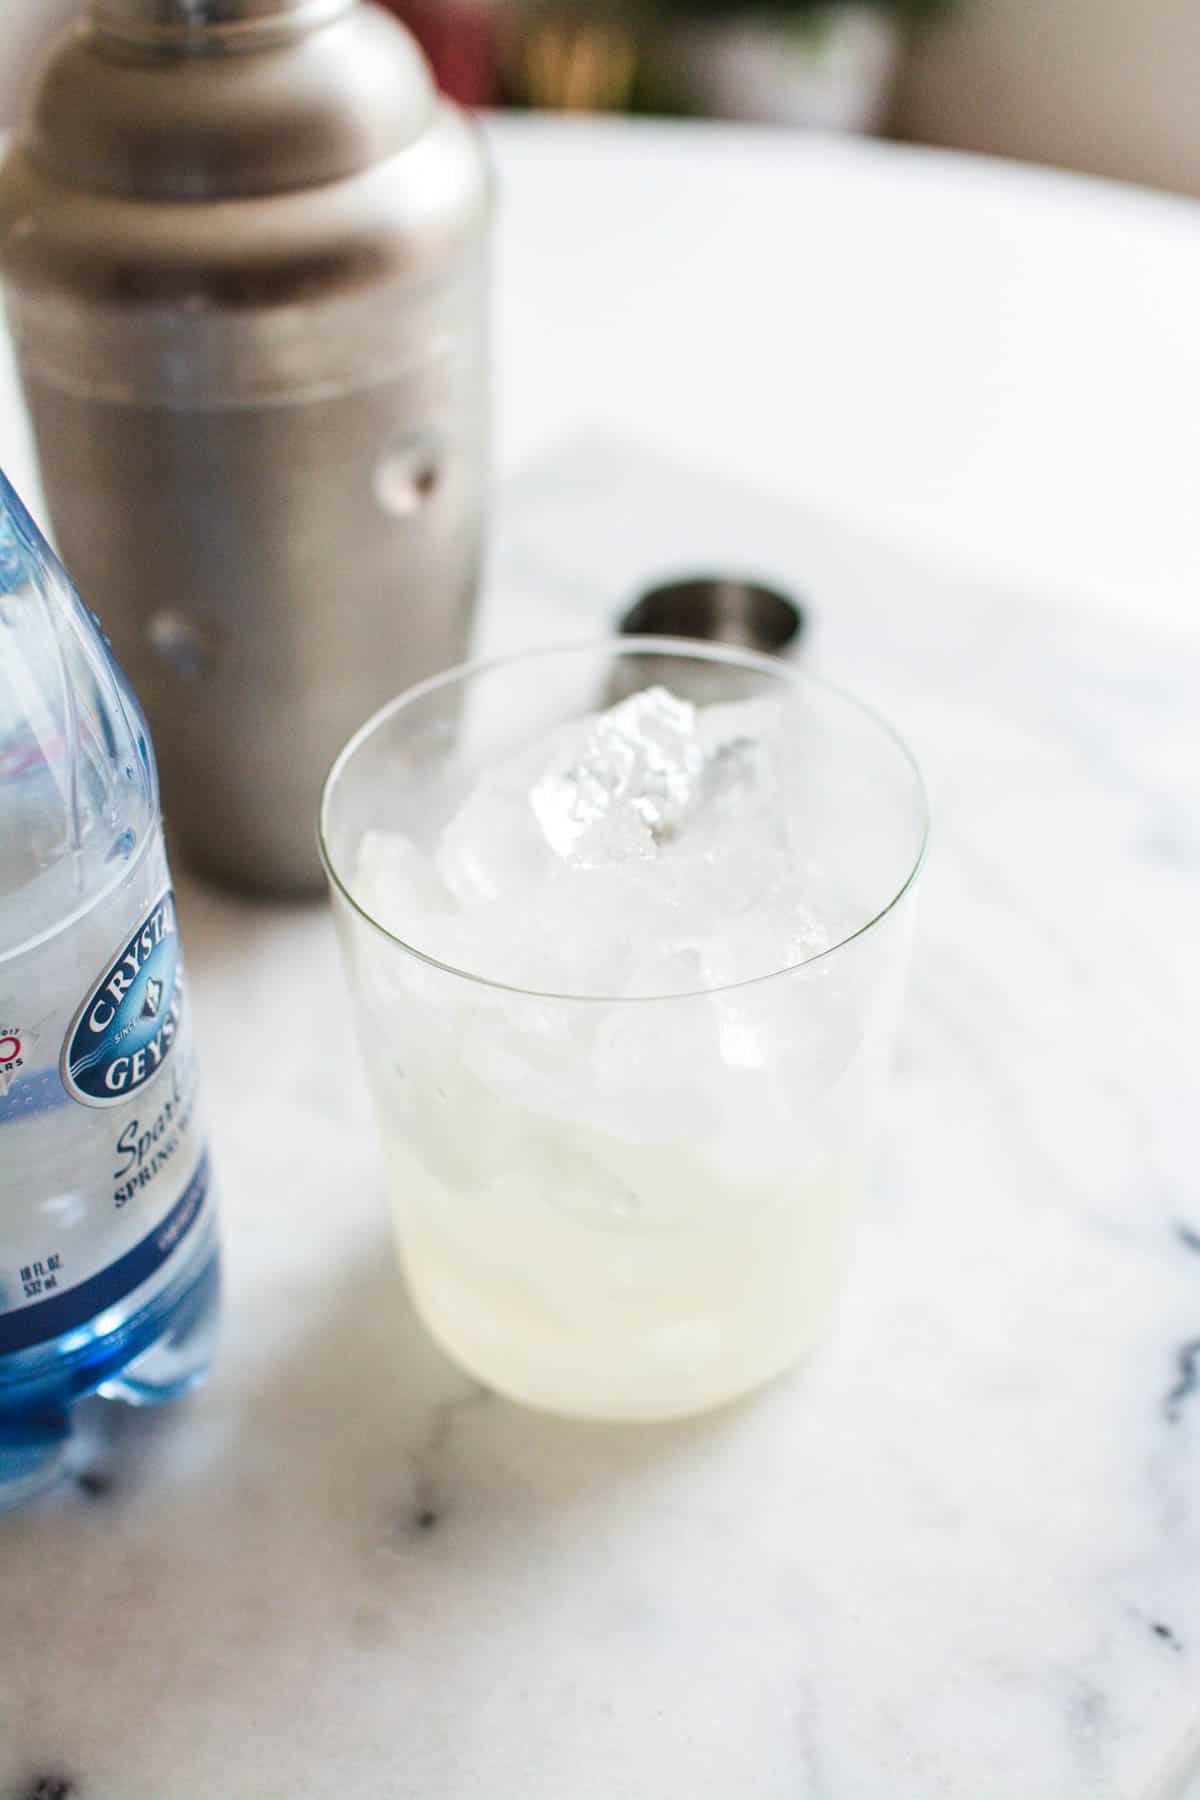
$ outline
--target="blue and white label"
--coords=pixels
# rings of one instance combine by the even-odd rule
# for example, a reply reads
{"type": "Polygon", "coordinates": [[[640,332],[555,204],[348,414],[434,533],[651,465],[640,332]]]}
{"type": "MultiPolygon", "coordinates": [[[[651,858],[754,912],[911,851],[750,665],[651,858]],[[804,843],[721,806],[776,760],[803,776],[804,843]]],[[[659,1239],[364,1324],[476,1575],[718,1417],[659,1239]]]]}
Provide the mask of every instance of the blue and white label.
{"type": "Polygon", "coordinates": [[[208,1165],[175,908],[161,832],[152,832],[122,879],[67,930],[52,935],[28,957],[0,964],[0,1363],[71,1333],[114,1308],[144,1305],[208,1239],[211,1211],[208,1165]]]}
{"type": "Polygon", "coordinates": [[[183,986],[173,893],[166,890],[88,996],[68,1032],[61,1059],[61,1077],[68,1096],[86,1105],[104,1107],[122,1104],[159,1073],[177,1039],[183,999],[183,986]]]}
{"type": "Polygon", "coordinates": [[[87,1323],[156,1275],[201,1216],[209,1192],[209,1158],[204,1154],[179,1198],[164,1218],[124,1253],[100,1271],[60,1293],[56,1277],[62,1262],[61,1252],[36,1259],[19,1270],[24,1293],[32,1303],[0,1314],[0,1355],[31,1348],[87,1323]]]}

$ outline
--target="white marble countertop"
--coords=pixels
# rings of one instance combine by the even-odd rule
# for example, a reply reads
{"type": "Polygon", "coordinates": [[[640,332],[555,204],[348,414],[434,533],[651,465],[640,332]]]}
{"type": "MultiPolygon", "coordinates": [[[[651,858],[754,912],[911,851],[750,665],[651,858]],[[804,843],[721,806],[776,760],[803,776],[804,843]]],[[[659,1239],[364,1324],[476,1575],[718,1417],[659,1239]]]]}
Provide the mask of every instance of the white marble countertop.
{"type": "MultiPolygon", "coordinates": [[[[501,130],[501,459],[508,483],[481,636],[488,646],[592,630],[635,581],[679,561],[749,565],[805,588],[814,614],[810,659],[892,715],[926,764],[938,819],[878,1192],[836,1335],[808,1369],[755,1401],[695,1424],[653,1429],[586,1428],[526,1413],[473,1387],[422,1336],[393,1271],[377,1154],[325,911],[253,907],[179,881],[225,1220],[229,1294],[222,1357],[204,1393],[158,1416],[96,1406],[83,1424],[75,1483],[0,1524],[0,1800],[1167,1800],[1184,1800],[1200,1697],[1200,1231],[1193,1026],[1200,1003],[1200,626],[1196,613],[1200,238],[1195,207],[1092,183],[921,152],[692,129],[518,124],[501,130]]],[[[5,371],[0,456],[28,484],[29,458],[5,371]]]]}

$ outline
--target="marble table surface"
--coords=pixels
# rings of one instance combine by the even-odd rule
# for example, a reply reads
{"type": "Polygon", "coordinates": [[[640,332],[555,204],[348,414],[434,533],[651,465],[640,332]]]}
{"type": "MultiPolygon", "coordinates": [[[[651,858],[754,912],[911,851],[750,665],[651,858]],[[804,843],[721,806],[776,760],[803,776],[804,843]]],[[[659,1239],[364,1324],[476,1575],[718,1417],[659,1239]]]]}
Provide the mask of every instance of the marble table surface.
{"type": "MultiPolygon", "coordinates": [[[[727,206],[734,172],[760,174],[755,194],[840,195],[841,228],[856,244],[872,218],[892,244],[902,216],[943,246],[927,292],[954,278],[974,192],[984,238],[1027,231],[1051,260],[1042,317],[1006,289],[973,332],[990,411],[970,443],[944,441],[967,365],[938,364],[933,326],[911,465],[864,448],[862,480],[836,496],[809,443],[769,479],[728,403],[711,438],[672,442],[640,389],[625,418],[570,402],[549,327],[549,374],[529,394],[539,433],[503,427],[504,489],[480,634],[485,647],[593,633],[640,579],[685,562],[750,567],[805,590],[815,623],[805,657],[888,712],[926,765],[937,821],[879,1179],[834,1335],[807,1368],[755,1400],[701,1421],[655,1429],[584,1427],[523,1411],[478,1389],[431,1347],[392,1267],[377,1153],[325,909],[260,907],[178,880],[224,1214],[229,1291],[222,1352],[206,1391],[161,1415],[94,1406],[80,1424],[74,1481],[0,1524],[0,1800],[1031,1800],[1188,1800],[1200,1739],[1200,1212],[1194,1098],[1200,974],[1200,649],[1195,532],[1174,458],[1194,432],[1200,341],[1149,332],[1200,286],[1195,215],[1151,196],[894,150],[643,131],[640,176],[618,132],[553,126],[498,134],[511,208],[502,241],[502,400],[512,410],[533,364],[531,265],[552,266],[554,225],[530,196],[585,179],[597,230],[616,191],[630,208],[692,204],[689,169],[727,206]],[[1114,325],[1145,328],[1094,406],[1067,417],[1085,389],[1067,319],[1075,274],[1107,257],[1111,281],[1093,299],[1114,325]],[[1158,414],[1165,427],[1132,447],[1124,429],[1158,414]],[[1029,467],[1046,463],[1059,489],[1042,497],[1029,467]],[[1129,513],[1144,533],[1138,575],[1129,513]]],[[[656,251],[649,209],[640,241],[656,330],[673,280],[694,354],[728,298],[698,280],[718,245],[678,267],[677,219],[656,251]]],[[[627,280],[572,289],[614,383],[640,330],[627,280]]],[[[833,378],[795,430],[828,436],[835,473],[848,448],[833,378]]],[[[25,456],[8,376],[0,407],[15,475],[25,456]]],[[[868,417],[843,346],[841,394],[868,417]]],[[[763,216],[763,258],[791,268],[763,216]]],[[[916,273],[898,275],[914,322],[916,273]]]]}

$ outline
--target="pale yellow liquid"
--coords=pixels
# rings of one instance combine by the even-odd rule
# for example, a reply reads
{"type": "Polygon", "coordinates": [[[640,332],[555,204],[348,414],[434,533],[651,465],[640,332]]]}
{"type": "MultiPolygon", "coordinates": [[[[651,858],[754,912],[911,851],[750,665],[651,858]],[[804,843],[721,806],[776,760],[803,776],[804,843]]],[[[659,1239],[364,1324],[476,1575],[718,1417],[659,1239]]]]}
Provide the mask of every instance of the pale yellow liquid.
{"type": "MultiPolygon", "coordinates": [[[[393,1140],[389,1148],[397,1238],[414,1302],[432,1336],[467,1372],[514,1399],[556,1413],[607,1420],[659,1420],[704,1411],[745,1394],[793,1365],[811,1349],[825,1326],[842,1280],[847,1230],[859,1181],[826,1165],[819,1180],[788,1179],[747,1187],[742,1204],[732,1203],[727,1180],[704,1193],[697,1163],[680,1167],[664,1220],[652,1225],[632,1218],[580,1216],[569,1192],[546,1191],[514,1171],[475,1191],[451,1191],[403,1145],[393,1140]]],[[[671,1179],[670,1158],[649,1149],[645,1154],[647,1185],[671,1179]]]]}

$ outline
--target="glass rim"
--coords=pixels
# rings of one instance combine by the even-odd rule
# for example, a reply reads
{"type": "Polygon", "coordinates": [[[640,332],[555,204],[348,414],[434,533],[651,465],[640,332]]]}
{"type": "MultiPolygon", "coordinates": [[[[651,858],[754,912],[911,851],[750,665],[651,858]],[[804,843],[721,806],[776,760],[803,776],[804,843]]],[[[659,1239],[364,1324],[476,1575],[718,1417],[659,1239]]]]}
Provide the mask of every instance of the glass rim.
{"type": "Polygon", "coordinates": [[[895,910],[914,884],[926,860],[931,824],[929,797],[921,768],[905,740],[883,715],[839,685],[796,668],[782,659],[731,646],[681,638],[641,636],[607,636],[596,639],[572,640],[463,661],[400,692],[371,714],[338,752],[323,783],[317,822],[318,851],[330,885],[375,933],[407,955],[458,980],[517,998],[567,1004],[612,1006],[659,1005],[723,995],[777,981],[833,957],[874,930],[895,910]],[[672,656],[748,669],[768,676],[794,689],[813,688],[846,704],[880,730],[898,752],[913,776],[919,838],[915,856],[899,887],[868,919],[832,944],[797,961],[759,975],[670,994],[618,995],[563,993],[519,986],[441,961],[388,929],[358,900],[338,870],[328,841],[327,820],[335,785],[358,751],[399,713],[440,690],[528,662],[567,655],[604,655],[615,656],[672,656]]]}

